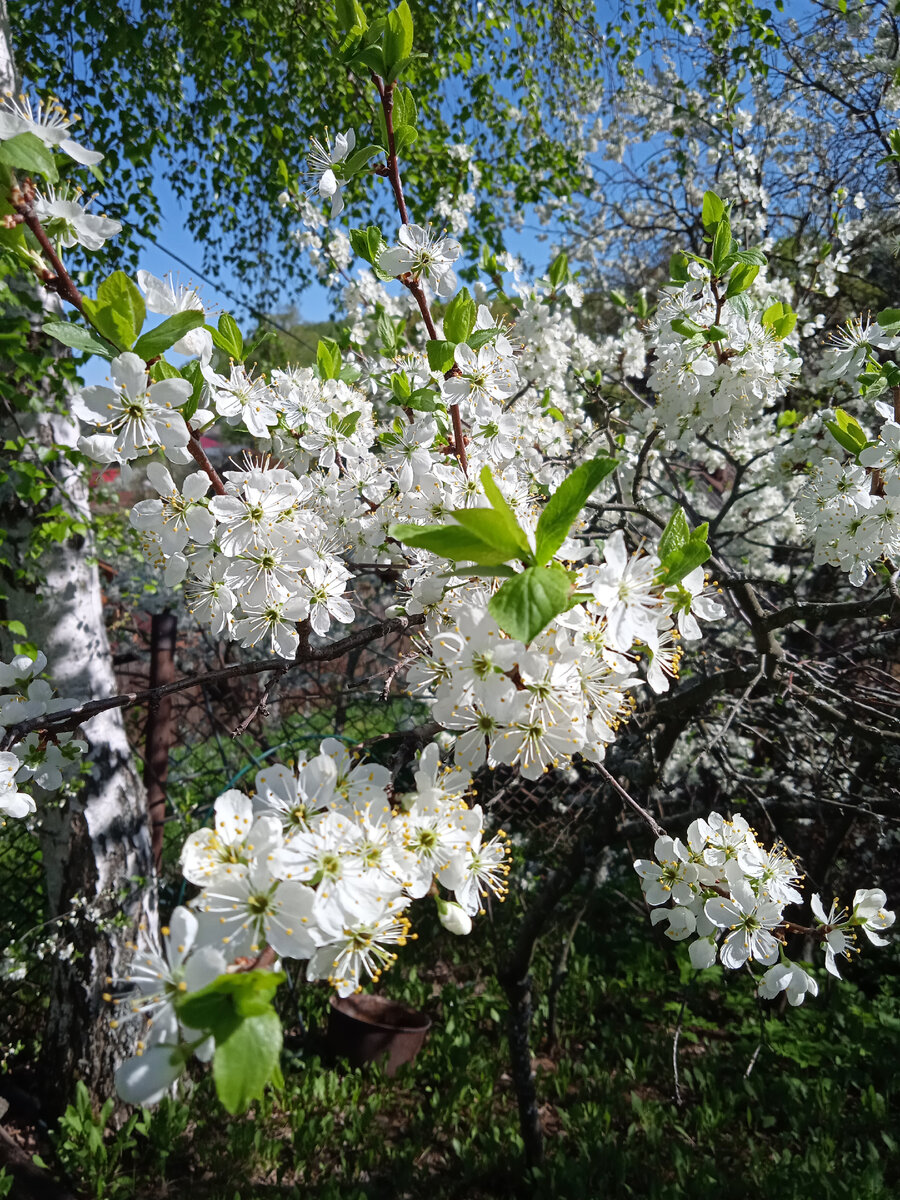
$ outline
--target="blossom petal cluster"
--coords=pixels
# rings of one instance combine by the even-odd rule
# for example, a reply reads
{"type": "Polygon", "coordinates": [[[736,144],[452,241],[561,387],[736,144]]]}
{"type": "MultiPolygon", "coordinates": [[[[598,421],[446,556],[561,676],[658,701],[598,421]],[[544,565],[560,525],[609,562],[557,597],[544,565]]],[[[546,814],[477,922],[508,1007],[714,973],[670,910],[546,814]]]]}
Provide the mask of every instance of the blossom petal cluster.
{"type": "Polygon", "coordinates": [[[421,752],[411,793],[392,796],[390,771],[375,763],[354,760],[339,740],[324,739],[319,754],[292,767],[276,763],[257,773],[253,798],[232,788],[215,801],[215,825],[192,832],[182,851],[182,867],[186,880],[200,889],[189,905],[176,908],[159,944],[148,940],[136,947],[130,972],[107,998],[114,1006],[116,1022],[138,1016],[147,1022],[138,1055],[122,1064],[116,1076],[120,1095],[133,1103],[154,1103],[181,1072],[191,1052],[208,1059],[213,1046],[179,1019],[179,999],[209,984],[228,967],[258,960],[268,947],[280,958],[306,960],[308,980],[327,980],[341,996],[349,995],[390,968],[409,936],[408,905],[436,888],[441,919],[458,933],[467,932],[489,898],[504,899],[509,853],[503,833],[485,836],[483,810],[465,802],[472,776],[458,768],[442,766],[435,743],[421,752]]]}
{"type": "MultiPolygon", "coordinates": [[[[0,826],[4,817],[25,818],[36,811],[35,801],[29,793],[31,786],[45,791],[57,790],[66,778],[77,771],[87,744],[69,733],[55,734],[52,740],[42,739],[35,731],[12,742],[8,749],[0,752],[0,826]]],[[[56,694],[50,683],[40,677],[48,663],[42,651],[33,659],[27,655],[17,655],[8,662],[0,662],[0,743],[8,730],[25,721],[69,707],[74,702],[56,694]]]]}
{"type": "MultiPolygon", "coordinates": [[[[665,924],[665,934],[675,941],[692,940],[688,950],[693,967],[704,970],[718,961],[731,970],[755,963],[765,969],[758,983],[758,995],[771,1000],[784,991],[791,1005],[800,1005],[807,995],[817,996],[818,984],[805,967],[788,959],[784,951],[787,929],[785,906],[802,903],[800,870],[780,843],[766,850],[742,814],[727,818],[713,811],[707,819],[698,818],[689,825],[685,841],[664,835],[656,840],[653,859],[640,859],[634,863],[654,925],[665,924]]],[[[894,914],[886,909],[886,894],[878,888],[857,890],[851,909],[842,908],[836,899],[827,914],[817,894],[810,899],[827,971],[839,978],[836,960],[855,949],[856,930],[861,928],[873,945],[886,945],[881,933],[894,924],[894,914]]]]}

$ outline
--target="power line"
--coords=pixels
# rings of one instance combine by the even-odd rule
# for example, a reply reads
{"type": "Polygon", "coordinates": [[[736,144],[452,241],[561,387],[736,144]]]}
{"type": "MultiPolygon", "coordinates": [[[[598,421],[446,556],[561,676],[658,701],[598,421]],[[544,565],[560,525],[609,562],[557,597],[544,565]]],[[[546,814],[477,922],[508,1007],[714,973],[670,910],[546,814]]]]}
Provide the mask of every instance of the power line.
{"type": "Polygon", "coordinates": [[[318,348],[290,329],[278,323],[268,315],[255,308],[245,300],[240,298],[224,286],[210,279],[177,254],[157,241],[154,237],[148,234],[142,234],[143,239],[150,242],[166,255],[173,259],[192,274],[208,285],[227,297],[236,304],[246,309],[255,319],[266,323],[315,354],[318,348]]]}

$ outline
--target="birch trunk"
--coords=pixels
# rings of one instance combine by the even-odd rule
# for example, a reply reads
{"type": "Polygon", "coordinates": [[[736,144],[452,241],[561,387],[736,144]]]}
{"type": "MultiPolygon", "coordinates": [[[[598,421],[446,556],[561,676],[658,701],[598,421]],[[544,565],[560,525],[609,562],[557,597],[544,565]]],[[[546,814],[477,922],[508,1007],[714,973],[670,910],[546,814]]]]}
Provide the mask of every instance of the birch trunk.
{"type": "MultiPolygon", "coordinates": [[[[42,1039],[42,1098],[49,1112],[58,1111],[71,1099],[76,1079],[82,1079],[97,1101],[114,1094],[114,1068],[133,1049],[138,1030],[134,1022],[110,1029],[110,1006],[102,999],[110,978],[123,974],[127,943],[135,939],[140,925],[156,928],[155,883],[145,792],[130,749],[120,712],[106,712],[86,723],[80,734],[88,744],[86,759],[91,768],[75,798],[59,808],[51,795],[44,798],[41,837],[49,918],[77,910],[77,918],[64,926],[63,952],[54,960],[49,1008],[42,1039]]],[[[60,695],[78,700],[113,694],[117,690],[104,621],[102,593],[90,535],[54,545],[42,556],[40,593],[11,593],[9,611],[25,623],[29,638],[47,654],[47,673],[60,695]]],[[[79,513],[90,528],[90,502],[87,473],[60,460],[55,468],[61,489],[48,503],[62,502],[79,513]]],[[[62,414],[48,411],[23,415],[27,431],[44,444],[74,445],[78,436],[77,424],[62,414]]],[[[0,89],[18,90],[6,3],[0,0],[0,89]]],[[[45,311],[53,307],[56,297],[45,295],[45,311]]]]}

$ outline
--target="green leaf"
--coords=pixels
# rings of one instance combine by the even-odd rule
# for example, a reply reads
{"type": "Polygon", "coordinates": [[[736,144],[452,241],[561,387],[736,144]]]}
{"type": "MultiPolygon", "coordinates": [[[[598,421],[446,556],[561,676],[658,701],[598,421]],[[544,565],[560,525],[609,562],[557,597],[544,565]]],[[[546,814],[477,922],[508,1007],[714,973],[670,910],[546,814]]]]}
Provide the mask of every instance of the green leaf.
{"type": "Polygon", "coordinates": [[[492,328],[472,331],[466,340],[471,349],[477,352],[481,348],[490,343],[496,338],[500,331],[496,326],[492,328]]]}
{"type": "Polygon", "coordinates": [[[669,270],[670,278],[673,283],[685,283],[689,281],[688,262],[687,256],[683,252],[679,251],[671,256],[669,264],[669,270]]]}
{"type": "Polygon", "coordinates": [[[676,318],[671,321],[672,330],[687,337],[693,337],[704,332],[703,327],[688,318],[676,318]]]}
{"type": "Polygon", "coordinates": [[[361,412],[355,411],[346,415],[340,419],[337,425],[337,431],[342,437],[349,438],[354,434],[359,420],[361,416],[361,412]]]}
{"type": "Polygon", "coordinates": [[[723,217],[716,227],[711,255],[715,271],[720,274],[724,269],[725,263],[731,252],[732,242],[732,235],[729,221],[723,217]]]}
{"type": "Polygon", "coordinates": [[[390,383],[393,396],[400,404],[405,404],[411,394],[412,390],[408,377],[405,372],[397,372],[391,376],[390,383]]]}
{"type": "Polygon", "coordinates": [[[24,132],[0,143],[0,163],[22,171],[41,174],[49,183],[57,183],[58,174],[52,151],[33,133],[24,132]]]}
{"type": "Polygon", "coordinates": [[[380,46],[373,45],[366,48],[357,54],[356,61],[360,63],[367,68],[383,78],[387,73],[384,54],[380,46]]]}
{"type": "Polygon", "coordinates": [[[186,310],[169,316],[156,327],[141,336],[133,347],[135,353],[146,361],[157,358],[189,332],[205,324],[205,313],[200,310],[186,310]]]}
{"type": "Polygon", "coordinates": [[[402,523],[390,526],[389,536],[406,545],[427,550],[452,561],[483,563],[490,566],[505,563],[511,556],[505,549],[499,550],[475,532],[458,524],[420,526],[402,523]]]}
{"type": "Polygon", "coordinates": [[[408,87],[397,87],[394,93],[394,122],[395,130],[401,126],[416,126],[418,117],[418,111],[412,90],[408,87]]]}
{"type": "Polygon", "coordinates": [[[427,352],[430,369],[434,372],[443,374],[452,369],[454,362],[455,343],[444,340],[432,340],[427,343],[427,352]]]}
{"type": "Polygon", "coordinates": [[[44,332],[63,344],[77,351],[97,355],[109,361],[118,353],[117,348],[82,325],[66,321],[46,322],[42,327],[44,332]]]}
{"type": "Polygon", "coordinates": [[[744,250],[733,250],[733,257],[740,263],[762,266],[766,265],[767,259],[764,253],[756,247],[744,250]]]}
{"type": "Polygon", "coordinates": [[[407,0],[401,0],[400,4],[387,15],[386,24],[383,41],[385,65],[388,71],[398,66],[401,60],[410,58],[414,35],[413,21],[407,0]]]}
{"type": "Polygon", "coordinates": [[[616,460],[605,457],[598,457],[581,465],[564,480],[550,498],[542,511],[537,525],[535,538],[536,544],[535,563],[540,566],[548,562],[563,543],[573,523],[596,488],[617,466],[616,460]]]}
{"type": "Polygon", "coordinates": [[[785,310],[785,305],[781,302],[775,302],[765,309],[761,318],[761,322],[764,326],[771,325],[782,316],[785,310]]]}
{"type": "Polygon", "coordinates": [[[375,144],[368,144],[352,153],[343,163],[343,178],[348,179],[360,171],[368,162],[372,158],[383,153],[382,147],[375,144]]]}
{"type": "Polygon", "coordinates": [[[134,340],[140,333],[146,318],[146,310],[143,296],[134,281],[122,271],[115,271],[98,286],[97,300],[100,305],[114,308],[128,320],[133,331],[133,335],[129,344],[133,344],[134,340]]]}
{"type": "Polygon", "coordinates": [[[838,443],[855,457],[868,445],[868,438],[858,421],[851,415],[838,407],[835,411],[835,421],[827,421],[826,426],[838,443]]]}
{"type": "Polygon", "coordinates": [[[527,644],[549,624],[555,616],[567,609],[572,589],[572,580],[567,572],[552,567],[536,566],[527,569],[502,585],[489,602],[488,610],[500,627],[510,636],[527,644]]]}
{"type": "Polygon", "coordinates": [[[448,304],[443,317],[443,324],[447,342],[465,343],[475,326],[477,309],[468,288],[464,287],[448,304]]]}
{"type": "Polygon", "coordinates": [[[671,555],[683,547],[690,540],[691,532],[688,521],[683,509],[679,506],[674,511],[660,537],[658,548],[658,557],[664,562],[671,555]]]}
{"type": "Polygon", "coordinates": [[[261,1098],[266,1085],[273,1077],[278,1066],[282,1043],[282,1025],[275,1011],[271,1008],[256,1015],[244,1017],[221,1042],[217,1041],[213,1065],[213,1075],[219,1099],[228,1112],[234,1115],[244,1112],[253,1100],[261,1098]]]}
{"type": "Polygon", "coordinates": [[[192,384],[192,395],[180,410],[185,419],[189,421],[199,408],[205,384],[205,380],[202,374],[201,363],[197,360],[192,360],[185,365],[179,373],[192,384]]]}
{"type": "MultiPolygon", "coordinates": [[[[511,532],[505,515],[490,508],[455,509],[452,516],[461,525],[503,556],[501,562],[521,557],[523,550],[518,528],[511,532]]],[[[528,553],[527,541],[524,552],[528,553]]]]}
{"type": "Polygon", "coordinates": [[[780,318],[774,322],[772,328],[777,338],[782,339],[788,336],[793,330],[797,322],[797,314],[792,311],[788,311],[780,318]]]}
{"type": "Polygon", "coordinates": [[[418,131],[411,126],[403,126],[396,130],[394,140],[395,152],[399,154],[418,139],[418,131]]]}
{"type": "Polygon", "coordinates": [[[331,338],[324,338],[319,340],[317,348],[317,362],[321,375],[324,380],[339,378],[341,367],[341,351],[337,342],[331,338]]]}
{"type": "MultiPolygon", "coordinates": [[[[165,379],[178,378],[182,378],[181,372],[162,358],[158,358],[152,365],[149,370],[151,382],[157,382],[165,379]]],[[[185,411],[182,407],[181,412],[185,411]]]]}
{"type": "Polygon", "coordinates": [[[698,538],[695,532],[690,541],[682,548],[674,553],[667,562],[662,571],[663,579],[666,586],[671,586],[681,581],[686,575],[709,559],[711,552],[704,538],[698,538]]]}
{"type": "Polygon", "coordinates": [[[704,523],[692,532],[683,509],[676,508],[661,535],[658,547],[658,554],[661,561],[660,577],[667,587],[680,581],[685,575],[708,559],[711,553],[707,543],[708,523],[704,523]]]}
{"type": "Polygon", "coordinates": [[[433,390],[426,387],[414,389],[405,401],[405,406],[416,411],[429,412],[434,412],[438,407],[438,402],[439,398],[433,390]]]}
{"type": "Polygon", "coordinates": [[[886,308],[878,313],[876,318],[878,325],[888,333],[893,335],[900,331],[900,309],[896,309],[886,308]]]}
{"type": "Polygon", "coordinates": [[[243,336],[235,320],[227,313],[223,313],[219,318],[217,331],[219,340],[214,339],[216,345],[237,362],[243,362],[244,350],[243,336]]]}
{"type": "Polygon", "coordinates": [[[225,1036],[235,1023],[235,1018],[250,1015],[264,1011],[269,1007],[277,989],[286,977],[284,973],[264,970],[253,970],[222,975],[203,988],[187,994],[178,1003],[179,1017],[190,1027],[211,1034],[218,1039],[225,1036]]]}
{"type": "Polygon", "coordinates": [[[739,263],[731,270],[725,299],[729,299],[747,290],[758,275],[760,269],[759,265],[739,263]]]}
{"type": "Polygon", "coordinates": [[[711,325],[704,331],[704,340],[708,343],[714,343],[724,340],[728,337],[728,333],[726,329],[717,325],[711,325]]]}
{"type": "Polygon", "coordinates": [[[494,480],[489,467],[485,466],[481,472],[479,478],[486,495],[494,511],[502,517],[509,536],[524,554],[530,557],[531,552],[526,534],[519,524],[513,511],[494,480]]]}
{"type": "Polygon", "coordinates": [[[569,268],[567,255],[562,251],[554,260],[549,269],[548,276],[553,289],[557,290],[569,280],[569,268]]]}
{"type": "Polygon", "coordinates": [[[717,194],[711,191],[705,191],[702,207],[702,223],[707,229],[719,223],[725,215],[725,204],[717,194]]]}

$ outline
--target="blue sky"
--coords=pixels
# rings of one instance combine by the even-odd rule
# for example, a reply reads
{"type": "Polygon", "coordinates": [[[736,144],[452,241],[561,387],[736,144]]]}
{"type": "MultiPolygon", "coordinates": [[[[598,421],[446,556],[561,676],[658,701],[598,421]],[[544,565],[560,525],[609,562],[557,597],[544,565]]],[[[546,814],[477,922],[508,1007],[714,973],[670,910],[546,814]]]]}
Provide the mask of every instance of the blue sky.
{"type": "MultiPolygon", "coordinates": [[[[203,271],[203,251],[187,227],[185,207],[160,174],[154,181],[154,188],[161,199],[162,223],[151,239],[137,236],[141,246],[140,267],[160,277],[172,272],[177,282],[196,284],[207,308],[230,312],[245,331],[256,322],[249,308],[239,300],[245,290],[239,279],[226,267],[215,275],[203,271]]],[[[331,303],[327,290],[319,284],[312,284],[297,292],[285,290],[271,310],[274,314],[295,307],[304,321],[321,321],[331,316],[331,303]]],[[[551,244],[537,239],[537,218],[527,212],[524,227],[509,233],[507,240],[510,251],[524,260],[539,274],[550,264],[551,244]]],[[[91,358],[83,364],[80,373],[86,384],[105,383],[108,378],[108,364],[99,358],[91,358]]],[[[145,329],[151,328],[164,318],[149,313],[145,329]]]]}

